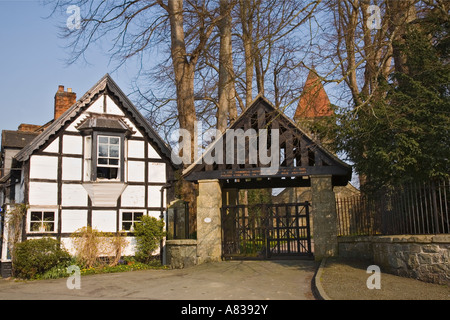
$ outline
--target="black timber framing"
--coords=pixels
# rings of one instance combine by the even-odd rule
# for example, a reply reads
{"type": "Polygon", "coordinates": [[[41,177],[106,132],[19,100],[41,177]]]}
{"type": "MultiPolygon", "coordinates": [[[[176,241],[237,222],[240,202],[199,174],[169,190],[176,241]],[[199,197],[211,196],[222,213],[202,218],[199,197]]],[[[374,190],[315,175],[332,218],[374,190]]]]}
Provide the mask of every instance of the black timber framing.
{"type": "Polygon", "coordinates": [[[221,187],[224,189],[248,189],[271,188],[275,188],[298,187],[310,187],[310,179],[308,178],[305,179],[301,178],[292,178],[288,179],[280,178],[269,178],[265,179],[260,178],[256,179],[239,179],[225,180],[221,180],[221,187]]]}
{"type": "MultiPolygon", "coordinates": [[[[167,182],[148,182],[149,163],[165,163],[166,180],[171,183],[175,180],[173,172],[179,168],[171,162],[171,149],[159,136],[113,80],[107,74],[96,84],[78,101],[73,105],[57,120],[52,120],[50,126],[28,143],[22,150],[18,152],[14,159],[18,166],[24,166],[25,174],[24,178],[25,188],[25,202],[29,203],[29,194],[28,190],[30,182],[45,182],[57,184],[57,204],[55,211],[57,215],[58,222],[54,232],[48,232],[40,233],[27,231],[27,215],[24,216],[22,235],[23,239],[46,236],[54,236],[60,239],[71,234],[62,232],[62,210],[87,210],[87,226],[92,226],[92,213],[96,210],[105,210],[116,211],[116,217],[117,233],[119,229],[120,210],[153,211],[158,212],[166,208],[166,203],[161,207],[148,206],[148,189],[153,186],[162,188],[167,182]],[[136,129],[141,133],[142,137],[126,137],[127,140],[144,141],[144,158],[127,158],[128,161],[140,161],[144,163],[144,172],[145,176],[143,182],[126,182],[127,185],[134,185],[143,186],[145,190],[145,201],[144,206],[130,207],[122,206],[122,196],[118,197],[116,205],[108,207],[97,207],[93,205],[91,198],[87,196],[87,206],[62,206],[62,185],[67,184],[82,184],[85,180],[62,180],[62,159],[66,157],[84,159],[83,154],[71,154],[63,153],[63,135],[83,137],[80,132],[68,131],[67,128],[73,123],[80,125],[74,121],[84,112],[100,97],[108,95],[116,105],[120,107],[125,116],[110,116],[117,119],[126,118],[135,125],[136,129]],[[30,158],[33,155],[58,157],[57,179],[31,179],[29,174],[30,166],[30,158]],[[43,152],[56,138],[59,138],[58,152],[43,152]],[[160,158],[152,158],[148,156],[149,145],[155,149],[160,158]]],[[[174,188],[168,188],[166,197],[168,203],[174,198],[174,188]]],[[[121,154],[124,154],[125,133],[115,133],[121,136],[121,154]]],[[[121,169],[126,168],[122,158],[121,169]]],[[[84,150],[84,139],[82,139],[82,150],[84,150]]],[[[84,161],[82,161],[82,172],[84,172],[84,161]]],[[[108,135],[113,135],[107,132],[108,135]]]]}

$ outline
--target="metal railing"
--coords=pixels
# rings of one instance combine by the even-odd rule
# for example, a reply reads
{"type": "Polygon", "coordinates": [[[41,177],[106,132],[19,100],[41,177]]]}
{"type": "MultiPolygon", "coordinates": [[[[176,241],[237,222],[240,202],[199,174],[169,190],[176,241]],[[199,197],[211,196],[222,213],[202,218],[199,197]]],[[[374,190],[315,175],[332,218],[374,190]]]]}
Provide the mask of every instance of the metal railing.
{"type": "Polygon", "coordinates": [[[439,179],[421,183],[412,183],[400,186],[389,192],[381,192],[375,196],[355,196],[347,198],[336,199],[336,207],[339,225],[339,235],[343,236],[356,235],[383,235],[406,234],[416,235],[423,234],[450,234],[450,180],[439,179]]]}

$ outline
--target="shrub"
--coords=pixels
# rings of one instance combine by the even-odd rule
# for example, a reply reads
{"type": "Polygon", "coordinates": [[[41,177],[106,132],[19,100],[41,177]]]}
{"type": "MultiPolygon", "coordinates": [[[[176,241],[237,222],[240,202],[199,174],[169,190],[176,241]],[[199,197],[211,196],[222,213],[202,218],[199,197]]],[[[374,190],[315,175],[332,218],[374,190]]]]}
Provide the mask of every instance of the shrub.
{"type": "Polygon", "coordinates": [[[135,231],[136,245],[136,251],[135,256],[137,260],[143,263],[148,263],[152,260],[152,256],[153,252],[157,249],[165,234],[164,229],[164,221],[150,216],[142,216],[140,221],[136,223],[134,227],[135,231]]]}
{"type": "Polygon", "coordinates": [[[16,277],[28,279],[33,279],[51,269],[59,264],[69,261],[71,258],[68,252],[62,248],[58,240],[50,238],[42,238],[40,239],[33,239],[27,240],[16,245],[13,263],[13,272],[16,277]]]}
{"type": "Polygon", "coordinates": [[[91,267],[97,264],[97,262],[101,254],[101,240],[102,240],[100,232],[95,229],[91,227],[83,227],[71,235],[73,242],[74,247],[76,251],[76,256],[80,263],[84,266],[91,267]]]}
{"type": "Polygon", "coordinates": [[[68,260],[61,262],[42,274],[37,274],[36,277],[38,279],[56,279],[60,278],[67,277],[69,276],[69,272],[68,274],[67,269],[70,265],[77,265],[78,263],[77,259],[73,257],[69,260],[68,260]]]}
{"type": "Polygon", "coordinates": [[[122,233],[112,233],[100,232],[90,227],[83,227],[71,235],[76,252],[76,256],[82,266],[89,268],[103,264],[109,260],[109,264],[113,266],[117,265],[124,248],[128,243],[122,233]]]}
{"type": "Polygon", "coordinates": [[[27,211],[28,207],[26,204],[17,204],[5,215],[7,228],[5,231],[7,234],[7,240],[8,238],[7,245],[8,249],[11,254],[11,259],[14,259],[14,254],[16,245],[20,242],[21,234],[22,236],[23,218],[27,211]]]}

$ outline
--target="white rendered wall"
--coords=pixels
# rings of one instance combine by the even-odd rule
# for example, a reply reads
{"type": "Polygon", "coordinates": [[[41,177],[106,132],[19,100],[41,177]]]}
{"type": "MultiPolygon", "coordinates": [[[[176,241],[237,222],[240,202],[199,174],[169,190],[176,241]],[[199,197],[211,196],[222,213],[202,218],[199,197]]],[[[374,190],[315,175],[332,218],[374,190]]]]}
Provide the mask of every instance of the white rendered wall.
{"type": "Polygon", "coordinates": [[[59,151],[59,137],[57,137],[54,141],[49,144],[43,151],[45,152],[58,153],[59,151]]]}
{"type": "Polygon", "coordinates": [[[42,156],[34,155],[30,157],[30,179],[50,179],[57,180],[58,161],[58,157],[48,156],[42,156]]]}
{"type": "Polygon", "coordinates": [[[123,112],[109,96],[107,96],[106,103],[106,112],[107,114],[111,114],[123,116],[125,115],[123,112]]]}
{"type": "Polygon", "coordinates": [[[93,228],[101,232],[116,232],[116,218],[117,212],[112,210],[111,211],[107,210],[93,210],[92,213],[92,228],[93,228]]]}
{"type": "Polygon", "coordinates": [[[81,181],[82,177],[82,165],[83,159],[79,158],[63,157],[62,160],[62,179],[65,180],[72,180],[81,181]]]}
{"type": "Polygon", "coordinates": [[[75,206],[80,207],[89,205],[88,204],[88,195],[84,187],[80,184],[62,184],[62,206],[75,206]]]}
{"type": "Polygon", "coordinates": [[[73,154],[82,155],[83,152],[82,147],[82,136],[64,135],[63,138],[63,154],[73,154]]]}
{"type": "Polygon", "coordinates": [[[57,206],[57,183],[35,182],[29,182],[29,206],[57,206]]]}
{"type": "MultiPolygon", "coordinates": [[[[148,186],[148,207],[160,207],[161,205],[161,186],[148,186]]],[[[164,190],[164,198],[163,202],[165,206],[166,203],[166,193],[164,190]]]]}
{"type": "Polygon", "coordinates": [[[144,141],[130,140],[128,140],[128,157],[133,158],[139,158],[143,159],[145,157],[144,152],[144,141]]]}
{"type": "Polygon", "coordinates": [[[157,159],[161,159],[161,158],[154,148],[149,144],[148,145],[148,158],[157,159]]]}
{"type": "Polygon", "coordinates": [[[144,186],[140,186],[128,185],[127,187],[122,194],[121,202],[121,206],[126,207],[141,207],[141,208],[145,206],[145,188],[144,186]]]}
{"type": "MultiPolygon", "coordinates": [[[[96,101],[92,103],[90,107],[85,111],[87,112],[101,114],[105,114],[104,111],[104,97],[103,95],[98,97],[96,101]]],[[[115,103],[109,96],[107,96],[106,103],[106,114],[110,114],[115,115],[124,116],[123,112],[115,103]]]]}
{"type": "Polygon", "coordinates": [[[165,183],[166,181],[166,163],[150,162],[148,164],[148,181],[150,182],[161,183],[165,183]]]}
{"type": "Polygon", "coordinates": [[[66,233],[72,233],[82,228],[87,226],[87,214],[88,214],[87,210],[62,210],[61,216],[62,218],[62,228],[61,232],[66,233]]]}
{"type": "Polygon", "coordinates": [[[160,218],[161,212],[159,211],[148,211],[148,215],[158,219],[160,218]]]}
{"type": "Polygon", "coordinates": [[[128,181],[133,182],[144,182],[145,180],[145,163],[142,161],[134,161],[128,160],[128,171],[127,169],[128,177],[128,181]]]}

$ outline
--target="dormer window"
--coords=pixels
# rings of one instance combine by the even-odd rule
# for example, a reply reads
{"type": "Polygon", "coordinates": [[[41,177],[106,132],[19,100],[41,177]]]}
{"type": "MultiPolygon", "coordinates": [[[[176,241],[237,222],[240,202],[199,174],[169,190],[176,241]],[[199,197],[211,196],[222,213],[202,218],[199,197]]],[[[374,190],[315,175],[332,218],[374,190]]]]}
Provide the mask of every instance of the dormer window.
{"type": "Polygon", "coordinates": [[[108,117],[93,115],[80,124],[77,129],[84,135],[84,166],[83,181],[117,181],[124,182],[124,153],[125,137],[132,133],[130,128],[126,124],[120,117],[108,117]]]}

